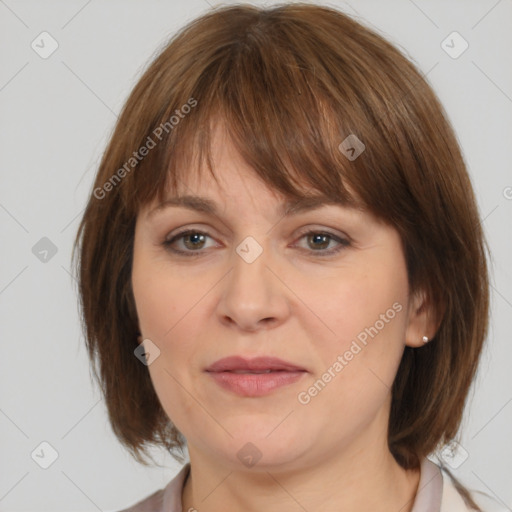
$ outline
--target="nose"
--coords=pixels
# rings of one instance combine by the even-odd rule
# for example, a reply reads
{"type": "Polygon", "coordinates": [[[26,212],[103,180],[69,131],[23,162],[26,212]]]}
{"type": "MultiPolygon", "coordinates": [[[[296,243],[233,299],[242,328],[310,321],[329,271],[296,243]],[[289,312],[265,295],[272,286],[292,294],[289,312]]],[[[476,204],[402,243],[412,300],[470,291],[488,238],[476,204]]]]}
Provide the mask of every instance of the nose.
{"type": "Polygon", "coordinates": [[[253,332],[272,327],[276,327],[284,322],[290,313],[289,292],[269,254],[270,250],[264,250],[253,260],[255,247],[251,246],[247,252],[233,252],[233,267],[221,282],[222,289],[218,307],[218,314],[221,322],[230,327],[236,326],[241,330],[253,332]]]}

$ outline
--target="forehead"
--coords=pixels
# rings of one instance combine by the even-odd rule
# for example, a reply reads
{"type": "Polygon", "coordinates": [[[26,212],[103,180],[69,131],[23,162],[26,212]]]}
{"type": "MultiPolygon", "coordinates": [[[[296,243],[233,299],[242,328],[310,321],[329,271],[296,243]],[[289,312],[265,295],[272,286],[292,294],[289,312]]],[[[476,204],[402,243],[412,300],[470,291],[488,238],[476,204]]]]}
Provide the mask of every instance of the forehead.
{"type": "Polygon", "coordinates": [[[244,201],[248,201],[263,209],[269,208],[283,216],[307,211],[330,205],[344,206],[361,210],[366,210],[364,202],[343,179],[345,190],[340,194],[336,187],[328,187],[328,191],[317,185],[313,179],[306,180],[290,161],[282,162],[287,156],[286,152],[263,154],[249,143],[234,143],[226,119],[219,116],[209,119],[209,138],[203,149],[196,138],[176,155],[167,177],[167,181],[150,203],[143,208],[145,215],[150,216],[168,207],[179,206],[202,212],[214,214],[227,209],[228,202],[243,210],[244,201]],[[284,181],[289,182],[282,187],[284,181]]]}
{"type": "Polygon", "coordinates": [[[183,177],[178,180],[175,189],[168,188],[162,198],[154,201],[147,213],[148,219],[168,208],[177,207],[218,216],[230,203],[238,209],[238,214],[242,215],[245,204],[249,203],[265,210],[267,208],[280,217],[295,215],[329,206],[336,206],[366,212],[367,208],[357,194],[347,186],[348,198],[335,198],[307,184],[296,185],[295,194],[284,194],[270,183],[266,183],[258,173],[244,162],[240,155],[233,151],[225,151],[224,156],[232,154],[237,156],[231,161],[225,157],[213,162],[214,167],[211,171],[204,165],[185,170],[183,177]]]}

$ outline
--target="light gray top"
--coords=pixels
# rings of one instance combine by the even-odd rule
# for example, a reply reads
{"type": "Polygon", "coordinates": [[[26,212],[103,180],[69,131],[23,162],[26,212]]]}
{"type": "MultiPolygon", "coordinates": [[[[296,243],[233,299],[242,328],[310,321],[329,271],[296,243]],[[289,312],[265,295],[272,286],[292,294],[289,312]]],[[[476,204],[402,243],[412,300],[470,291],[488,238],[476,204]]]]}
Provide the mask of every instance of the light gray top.
{"type": "MultiPolygon", "coordinates": [[[[454,486],[449,476],[444,473],[439,466],[425,457],[421,463],[419,484],[413,507],[411,512],[470,512],[471,510],[465,503],[462,497],[454,486]]],[[[181,498],[183,486],[190,471],[190,463],[187,463],[167,485],[164,489],[159,490],[128,508],[124,509],[118,512],[183,512],[181,498]]],[[[486,496],[479,498],[475,494],[471,494],[478,505],[485,504],[484,512],[495,512],[508,510],[486,496]]]]}

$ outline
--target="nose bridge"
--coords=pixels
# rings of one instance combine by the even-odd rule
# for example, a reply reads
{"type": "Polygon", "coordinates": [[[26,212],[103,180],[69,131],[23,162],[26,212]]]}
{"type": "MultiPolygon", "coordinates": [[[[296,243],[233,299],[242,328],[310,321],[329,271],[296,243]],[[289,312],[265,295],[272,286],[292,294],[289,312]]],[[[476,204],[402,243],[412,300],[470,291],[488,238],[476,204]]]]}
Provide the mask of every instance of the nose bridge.
{"type": "Polygon", "coordinates": [[[239,298],[246,300],[252,296],[255,301],[260,300],[262,295],[267,295],[269,291],[271,273],[266,266],[270,264],[270,253],[269,249],[261,244],[252,236],[248,236],[235,247],[235,252],[233,255],[233,270],[230,282],[230,290],[239,294],[239,298]]]}
{"type": "Polygon", "coordinates": [[[233,255],[233,263],[232,270],[227,277],[219,306],[219,313],[224,319],[228,318],[244,329],[255,330],[264,319],[267,324],[271,319],[275,322],[283,317],[286,313],[286,300],[279,282],[269,268],[273,267],[271,250],[264,248],[254,237],[248,236],[236,246],[233,255]]]}

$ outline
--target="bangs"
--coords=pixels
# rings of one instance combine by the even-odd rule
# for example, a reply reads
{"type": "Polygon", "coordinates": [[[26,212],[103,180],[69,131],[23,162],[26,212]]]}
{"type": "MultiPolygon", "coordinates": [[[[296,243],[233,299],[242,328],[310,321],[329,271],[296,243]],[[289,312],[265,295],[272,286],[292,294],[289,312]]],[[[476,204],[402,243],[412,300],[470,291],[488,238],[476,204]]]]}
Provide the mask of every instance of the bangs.
{"type": "Polygon", "coordinates": [[[361,209],[366,204],[355,191],[359,188],[354,175],[360,175],[363,162],[351,161],[337,148],[348,135],[356,134],[354,118],[354,105],[360,105],[355,91],[349,90],[341,102],[332,79],[320,65],[314,68],[293,51],[294,42],[286,41],[269,31],[260,34],[256,28],[234,38],[232,43],[218,51],[214,59],[210,56],[205,57],[205,67],[200,75],[181,76],[179,97],[150,126],[144,138],[155,137],[155,133],[163,135],[155,148],[139,165],[125,189],[125,204],[133,205],[132,215],[136,215],[142,206],[155,200],[163,202],[167,194],[175,194],[180,186],[184,187],[191,173],[199,174],[205,166],[216,180],[212,154],[212,139],[216,128],[222,126],[241,157],[270,188],[278,191],[288,198],[297,199],[312,195],[361,209]],[[180,110],[188,111],[166,132],[161,129],[180,110]],[[183,109],[185,105],[194,103],[195,107],[183,109]]]}

